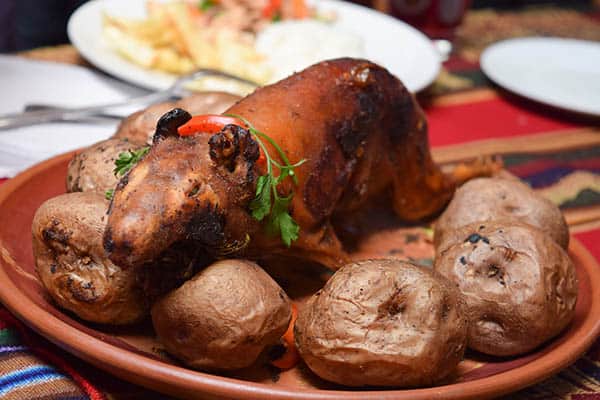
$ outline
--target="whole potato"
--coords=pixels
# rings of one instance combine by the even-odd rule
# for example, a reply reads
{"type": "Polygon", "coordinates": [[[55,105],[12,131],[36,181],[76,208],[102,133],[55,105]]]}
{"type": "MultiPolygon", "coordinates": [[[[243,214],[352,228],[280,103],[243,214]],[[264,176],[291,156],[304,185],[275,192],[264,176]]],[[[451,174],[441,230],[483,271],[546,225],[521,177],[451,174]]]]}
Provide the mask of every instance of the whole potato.
{"type": "Polygon", "coordinates": [[[367,385],[409,387],[430,385],[449,376],[462,358],[466,347],[467,323],[464,314],[464,305],[457,289],[447,280],[430,269],[399,260],[367,260],[346,265],[336,272],[321,290],[310,299],[308,305],[300,312],[295,325],[295,339],[299,352],[310,369],[323,379],[349,386],[362,386],[367,385]]]}
{"type": "Polygon", "coordinates": [[[204,92],[185,97],[178,101],[172,101],[155,104],[143,110],[134,113],[122,121],[113,137],[118,138],[127,138],[133,141],[144,143],[151,144],[158,120],[164,114],[174,108],[181,108],[193,115],[208,114],[219,114],[223,112],[241,98],[235,95],[223,92],[204,92]]]}
{"type": "Polygon", "coordinates": [[[452,200],[435,225],[435,244],[438,249],[441,243],[449,241],[444,236],[449,232],[457,228],[480,221],[491,221],[496,220],[515,221],[529,224],[542,230],[551,236],[564,249],[568,249],[569,237],[569,231],[564,218],[558,207],[547,199],[542,197],[525,184],[515,179],[496,178],[478,178],[469,181],[457,190],[452,200]]]}
{"type": "Polygon", "coordinates": [[[94,191],[104,195],[106,191],[115,187],[119,179],[114,175],[115,162],[120,153],[138,150],[145,144],[137,144],[126,139],[109,139],[97,143],[91,146],[74,156],[69,164],[67,174],[67,192],[81,192],[94,191]]]}
{"type": "Polygon", "coordinates": [[[175,107],[175,102],[169,101],[152,105],[142,110],[136,112],[123,119],[112,138],[127,139],[136,142],[148,144],[152,144],[152,138],[156,129],[157,122],[161,116],[175,107]]]}
{"type": "Polygon", "coordinates": [[[167,351],[191,367],[206,370],[226,370],[237,369],[249,366],[255,361],[266,346],[277,343],[287,328],[291,315],[291,305],[287,296],[274,280],[256,264],[245,260],[222,260],[211,265],[154,304],[151,311],[152,319],[156,333],[167,351]]]}
{"type": "Polygon", "coordinates": [[[573,317],[578,289],[575,269],[566,252],[548,235],[532,226],[511,221],[488,221],[465,226],[453,232],[456,243],[441,251],[435,262],[435,270],[445,276],[458,286],[466,301],[469,322],[468,345],[475,350],[488,354],[502,356],[516,355],[532,350],[562,331],[573,317]]]}
{"type": "Polygon", "coordinates": [[[103,195],[93,192],[80,192],[60,195],[43,203],[35,214],[32,226],[33,248],[37,272],[44,287],[59,306],[71,311],[83,319],[93,322],[111,324],[125,324],[139,321],[149,313],[149,302],[136,282],[136,272],[133,268],[124,270],[111,262],[105,253],[102,242],[108,204],[103,195]]]}

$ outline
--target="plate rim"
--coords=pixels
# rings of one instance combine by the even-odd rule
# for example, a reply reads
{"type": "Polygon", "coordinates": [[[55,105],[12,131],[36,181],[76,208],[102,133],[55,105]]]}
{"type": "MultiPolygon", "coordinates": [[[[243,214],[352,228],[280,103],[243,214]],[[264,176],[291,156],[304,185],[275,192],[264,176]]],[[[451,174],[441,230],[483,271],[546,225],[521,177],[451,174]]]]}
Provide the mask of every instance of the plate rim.
{"type": "MultiPolygon", "coordinates": [[[[587,40],[569,38],[553,37],[530,36],[528,37],[512,38],[499,41],[485,48],[480,57],[480,67],[484,75],[499,86],[519,96],[542,104],[571,112],[588,116],[596,117],[600,116],[600,107],[598,110],[586,109],[585,110],[552,100],[545,99],[541,96],[520,90],[519,86],[497,74],[494,70],[493,63],[489,60],[495,52],[507,46],[529,42],[560,42],[564,43],[569,42],[585,45],[597,43],[587,40]]],[[[600,48],[600,44],[596,45],[600,48]]]]}
{"type": "MultiPolygon", "coordinates": [[[[139,79],[126,76],[108,65],[97,56],[91,45],[87,46],[79,37],[75,27],[79,19],[90,9],[101,6],[106,0],[92,0],[85,3],[76,9],[69,18],[67,25],[67,33],[70,41],[83,57],[96,67],[116,78],[147,89],[156,90],[160,90],[165,88],[160,83],[152,84],[149,83],[150,79],[143,78],[139,79]]],[[[442,63],[440,58],[431,39],[421,32],[412,26],[387,14],[379,12],[376,10],[353,3],[347,3],[340,0],[323,0],[324,3],[330,6],[338,5],[344,8],[359,10],[368,14],[377,14],[377,17],[384,19],[397,24],[412,35],[415,35],[427,50],[429,55],[423,59],[428,59],[431,63],[429,66],[429,75],[425,76],[410,90],[415,93],[423,90],[433,83],[441,71],[442,63]]],[[[135,68],[150,74],[155,74],[160,75],[153,79],[158,82],[161,78],[168,80],[175,75],[153,70],[145,69],[129,61],[122,57],[119,57],[122,61],[135,68]]]]}
{"type": "MultiPolygon", "coordinates": [[[[576,238],[571,237],[570,252],[580,263],[586,272],[591,294],[598,293],[596,303],[591,296],[589,309],[575,335],[533,361],[513,369],[480,379],[421,389],[371,390],[352,391],[311,389],[300,391],[290,388],[276,388],[262,383],[252,382],[195,371],[140,355],[105,342],[73,327],[37,305],[16,286],[5,270],[14,261],[0,237],[0,300],[8,310],[29,327],[63,349],[120,378],[157,391],[179,396],[194,397],[208,394],[243,399],[312,399],[316,400],[351,399],[357,400],[369,398],[405,400],[446,399],[478,399],[510,393],[538,382],[553,375],[574,362],[589,348],[600,334],[600,264],[576,238]],[[556,353],[565,346],[570,347],[571,352],[564,352],[564,357],[556,357],[556,353]],[[524,375],[527,379],[519,380],[524,375]],[[530,371],[526,375],[523,370],[530,371]]],[[[0,186],[0,206],[22,185],[42,171],[67,161],[75,152],[69,152],[51,158],[35,165],[0,186]]]]}

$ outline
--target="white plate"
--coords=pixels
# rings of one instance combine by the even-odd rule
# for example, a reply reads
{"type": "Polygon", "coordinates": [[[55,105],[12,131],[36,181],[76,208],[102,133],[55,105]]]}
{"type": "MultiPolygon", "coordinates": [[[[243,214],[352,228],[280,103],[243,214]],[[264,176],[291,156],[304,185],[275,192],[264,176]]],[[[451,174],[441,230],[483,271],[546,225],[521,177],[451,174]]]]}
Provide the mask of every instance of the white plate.
{"type": "Polygon", "coordinates": [[[487,48],[481,56],[480,63],[482,70],[488,77],[499,85],[511,91],[528,98],[549,105],[572,111],[600,116],[600,43],[578,40],[542,37],[514,39],[499,42],[487,48]]]}
{"type": "MultiPolygon", "coordinates": [[[[367,58],[384,66],[401,79],[409,90],[416,92],[428,86],[436,77],[440,68],[440,57],[428,38],[410,26],[386,15],[367,8],[336,0],[317,0],[315,4],[320,12],[333,11],[338,15],[335,24],[344,29],[355,33],[363,38],[367,58]]],[[[141,17],[145,15],[145,0],[93,0],[83,5],[71,16],[68,26],[69,38],[73,44],[88,61],[107,72],[122,79],[149,89],[165,89],[175,80],[174,75],[145,69],[122,58],[112,50],[102,38],[102,12],[106,11],[115,15],[141,17]]]]}
{"type": "MultiPolygon", "coordinates": [[[[50,104],[69,107],[77,107],[121,101],[147,92],[86,68],[58,63],[37,61],[9,55],[0,55],[0,86],[4,94],[0,97],[0,114],[21,112],[26,104],[31,103],[50,104]]],[[[118,121],[99,124],[58,122],[47,124],[30,126],[0,131],[0,178],[13,176],[22,170],[49,157],[91,144],[109,137],[114,133],[118,121]]],[[[135,110],[125,108],[119,114],[126,114],[135,110]]]]}

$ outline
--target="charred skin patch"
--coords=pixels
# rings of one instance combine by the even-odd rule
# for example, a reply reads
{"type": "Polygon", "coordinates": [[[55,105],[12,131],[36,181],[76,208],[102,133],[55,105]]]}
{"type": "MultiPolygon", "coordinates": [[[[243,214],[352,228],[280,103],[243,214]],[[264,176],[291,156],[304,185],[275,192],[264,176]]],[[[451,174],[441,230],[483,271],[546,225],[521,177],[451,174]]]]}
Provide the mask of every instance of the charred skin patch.
{"type": "Polygon", "coordinates": [[[337,152],[327,146],[321,153],[314,169],[310,174],[308,178],[303,192],[304,202],[306,206],[314,217],[318,219],[324,218],[332,213],[340,194],[338,190],[332,189],[344,186],[349,177],[348,168],[339,168],[340,160],[336,159],[337,152]],[[330,173],[337,168],[340,170],[335,174],[330,173]]]}
{"type": "Polygon", "coordinates": [[[93,303],[98,300],[99,296],[96,292],[94,287],[93,282],[89,281],[84,283],[73,279],[69,277],[67,280],[66,285],[68,290],[74,298],[78,301],[86,303],[93,303]]]}
{"type": "Polygon", "coordinates": [[[357,112],[352,118],[346,118],[334,121],[328,129],[335,134],[334,135],[341,148],[343,153],[346,158],[354,158],[359,148],[365,141],[369,135],[374,121],[380,118],[380,114],[377,105],[381,103],[381,95],[376,89],[375,85],[365,85],[363,90],[357,92],[355,101],[357,112]]]}
{"type": "Polygon", "coordinates": [[[157,124],[156,130],[153,137],[152,142],[154,144],[163,139],[169,136],[178,136],[177,128],[187,122],[192,118],[191,114],[184,110],[179,108],[175,108],[162,115],[158,121],[157,124]]]}
{"type": "Polygon", "coordinates": [[[187,234],[187,238],[194,241],[207,248],[217,248],[225,239],[225,215],[222,213],[215,207],[209,206],[194,215],[186,227],[187,234]]]}
{"type": "Polygon", "coordinates": [[[490,242],[488,238],[477,233],[474,233],[470,235],[465,239],[465,242],[470,242],[471,244],[475,244],[479,242],[480,240],[488,245],[490,242]]]}
{"type": "Polygon", "coordinates": [[[426,121],[415,121],[416,116],[415,107],[411,97],[405,88],[401,88],[400,93],[394,95],[392,99],[388,99],[390,106],[388,109],[393,111],[386,116],[386,122],[384,126],[388,126],[388,133],[393,145],[401,145],[406,139],[408,133],[413,131],[413,127],[420,127],[419,131],[427,131],[426,121]]]}
{"type": "MultiPolygon", "coordinates": [[[[115,244],[113,239],[112,238],[112,232],[111,227],[107,226],[104,233],[103,240],[103,247],[108,254],[112,253],[113,252],[115,248],[115,244]]],[[[111,205],[112,207],[112,203],[111,201],[111,205]]]]}
{"type": "Polygon", "coordinates": [[[42,234],[43,239],[48,242],[49,241],[54,241],[59,243],[67,247],[71,234],[64,230],[57,227],[52,227],[43,229],[42,234]]]}

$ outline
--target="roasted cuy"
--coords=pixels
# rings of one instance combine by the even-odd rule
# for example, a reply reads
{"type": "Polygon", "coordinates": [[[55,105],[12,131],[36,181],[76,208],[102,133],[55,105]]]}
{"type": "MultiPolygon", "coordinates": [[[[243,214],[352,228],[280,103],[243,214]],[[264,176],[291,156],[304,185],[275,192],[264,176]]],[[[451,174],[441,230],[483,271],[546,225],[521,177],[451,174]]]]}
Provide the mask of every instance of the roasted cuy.
{"type": "MultiPolygon", "coordinates": [[[[233,106],[225,113],[241,116],[279,145],[292,163],[305,159],[306,163],[296,168],[297,186],[288,178],[279,187],[282,196],[295,193],[289,209],[300,228],[299,238],[288,249],[277,236],[267,234],[261,223],[253,218],[249,211],[249,204],[255,196],[258,177],[265,173],[265,166],[257,161],[260,151],[255,138],[244,126],[228,125],[219,133],[180,137],[176,128],[189,120],[190,115],[180,109],[168,113],[159,122],[151,151],[121,181],[115,192],[103,242],[112,260],[122,265],[134,266],[148,261],[176,242],[190,240],[215,253],[236,253],[251,258],[260,254],[282,252],[317,261],[335,269],[349,260],[330,221],[347,221],[370,204],[375,197],[391,194],[391,206],[399,217],[410,222],[438,213],[452,196],[456,185],[454,177],[442,173],[430,156],[425,116],[414,97],[399,80],[382,67],[366,60],[338,59],[317,64],[278,83],[259,89],[233,106]]],[[[276,154],[271,145],[267,144],[268,150],[276,154]]]]}

